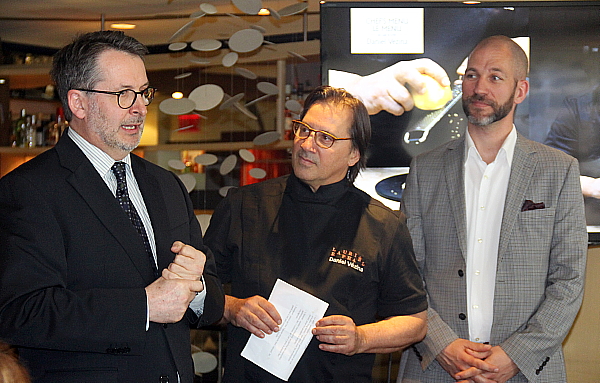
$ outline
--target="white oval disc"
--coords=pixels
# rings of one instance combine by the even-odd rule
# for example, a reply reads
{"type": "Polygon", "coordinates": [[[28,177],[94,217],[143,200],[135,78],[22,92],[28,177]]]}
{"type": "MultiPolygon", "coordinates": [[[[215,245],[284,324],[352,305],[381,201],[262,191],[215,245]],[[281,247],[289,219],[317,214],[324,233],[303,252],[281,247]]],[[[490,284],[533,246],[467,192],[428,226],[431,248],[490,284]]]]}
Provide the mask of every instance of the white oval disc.
{"type": "Polygon", "coordinates": [[[174,79],[177,80],[181,79],[186,78],[192,75],[192,73],[190,72],[187,72],[174,76],[174,79]]]}
{"type": "Polygon", "coordinates": [[[250,163],[255,161],[255,157],[253,153],[247,149],[240,149],[238,153],[243,160],[250,163]]]}
{"type": "Polygon", "coordinates": [[[223,186],[225,187],[221,187],[218,192],[219,192],[219,195],[223,196],[221,197],[226,197],[229,190],[237,187],[233,186],[223,186]]]}
{"type": "Polygon", "coordinates": [[[171,51],[179,51],[184,49],[187,47],[187,43],[183,42],[177,42],[169,44],[168,49],[171,51]]]}
{"type": "Polygon", "coordinates": [[[220,110],[224,110],[231,107],[236,103],[241,100],[244,96],[244,93],[240,93],[232,97],[230,97],[225,94],[225,100],[219,107],[220,110]]]}
{"type": "Polygon", "coordinates": [[[244,53],[252,51],[260,47],[264,40],[262,33],[254,29],[243,29],[233,34],[228,41],[229,48],[234,51],[244,53]]]}
{"type": "Polygon", "coordinates": [[[293,15],[299,13],[303,11],[308,8],[308,3],[306,2],[299,2],[283,8],[283,9],[279,10],[278,12],[281,17],[293,15]]]}
{"type": "Polygon", "coordinates": [[[266,177],[267,174],[265,170],[261,168],[254,168],[249,171],[249,175],[254,178],[258,179],[262,179],[266,177]]]}
{"type": "Polygon", "coordinates": [[[217,13],[217,9],[214,5],[207,3],[203,3],[198,7],[207,14],[213,14],[217,13]]]}
{"type": "Polygon", "coordinates": [[[277,141],[281,138],[281,135],[276,131],[269,131],[259,135],[254,138],[253,143],[258,146],[267,145],[273,143],[277,141]]]}
{"type": "Polygon", "coordinates": [[[285,107],[292,112],[298,114],[302,112],[303,108],[303,106],[296,100],[287,100],[285,103],[285,107]]]}
{"type": "Polygon", "coordinates": [[[233,154],[225,158],[220,167],[220,174],[223,175],[230,173],[235,167],[237,163],[237,156],[233,154]]]}
{"type": "Polygon", "coordinates": [[[235,69],[234,67],[234,71],[244,77],[253,80],[257,78],[257,75],[253,72],[247,69],[243,68],[236,67],[235,69]]]}
{"type": "Polygon", "coordinates": [[[195,109],[199,111],[204,111],[209,110],[215,107],[222,101],[224,96],[224,92],[222,88],[218,85],[214,84],[206,84],[197,87],[189,94],[188,98],[195,102],[195,109]]]}
{"type": "Polygon", "coordinates": [[[172,159],[168,161],[169,168],[170,167],[177,170],[184,170],[186,167],[185,163],[183,161],[175,159],[172,159]]]}
{"type": "Polygon", "coordinates": [[[187,114],[194,110],[195,106],[196,106],[195,102],[187,98],[177,99],[169,98],[164,100],[159,104],[159,108],[163,113],[171,115],[180,115],[187,114]]]}
{"type": "Polygon", "coordinates": [[[196,179],[193,174],[187,173],[183,174],[180,174],[179,177],[182,182],[186,188],[187,192],[189,193],[193,190],[196,185],[196,179]]]}
{"type": "Polygon", "coordinates": [[[194,49],[200,51],[213,51],[218,49],[221,48],[222,44],[219,40],[213,39],[200,39],[192,42],[190,46],[194,49]]]}
{"type": "Polygon", "coordinates": [[[278,88],[275,84],[268,82],[259,82],[257,85],[258,90],[259,90],[264,93],[269,95],[273,95],[278,94],[279,89],[278,88]]]}
{"type": "Polygon", "coordinates": [[[238,53],[234,52],[228,52],[222,59],[222,65],[225,67],[229,67],[234,66],[238,59],[238,53]]]}
{"type": "Polygon", "coordinates": [[[262,1],[260,0],[232,0],[232,3],[241,11],[247,14],[251,15],[255,15],[259,13],[260,9],[262,9],[262,1]]]}
{"type": "Polygon", "coordinates": [[[200,165],[204,165],[206,166],[214,164],[218,161],[218,157],[216,155],[208,153],[204,153],[194,158],[194,162],[200,165]]]}

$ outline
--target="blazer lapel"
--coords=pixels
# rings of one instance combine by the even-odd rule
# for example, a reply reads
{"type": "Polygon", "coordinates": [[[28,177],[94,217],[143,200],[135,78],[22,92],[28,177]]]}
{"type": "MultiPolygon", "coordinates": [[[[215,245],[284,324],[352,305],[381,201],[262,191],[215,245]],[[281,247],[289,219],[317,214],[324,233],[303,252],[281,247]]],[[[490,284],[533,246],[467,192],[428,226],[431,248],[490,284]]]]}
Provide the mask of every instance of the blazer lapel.
{"type": "Polygon", "coordinates": [[[507,247],[510,236],[515,224],[531,180],[538,161],[536,152],[519,133],[515,147],[507,191],[501,227],[499,242],[498,259],[498,263],[502,261],[504,253],[507,247]]]}
{"type": "Polygon", "coordinates": [[[172,243],[167,243],[167,237],[162,233],[168,233],[170,227],[167,208],[157,179],[152,175],[146,171],[146,166],[140,158],[132,154],[132,168],[134,173],[152,223],[156,246],[158,269],[159,271],[167,267],[172,262],[174,255],[170,250],[172,243]]]}
{"type": "Polygon", "coordinates": [[[452,142],[448,146],[444,168],[445,180],[448,192],[449,203],[455,220],[455,225],[457,232],[460,249],[464,259],[466,259],[466,240],[467,236],[466,231],[466,211],[464,187],[464,162],[465,142],[463,138],[452,142]]]}
{"type": "Polygon", "coordinates": [[[99,220],[123,248],[142,277],[148,281],[153,280],[153,273],[142,241],[125,213],[101,177],[88,159],[67,134],[63,134],[56,148],[61,165],[72,172],[66,179],[79,194],[99,220]]]}

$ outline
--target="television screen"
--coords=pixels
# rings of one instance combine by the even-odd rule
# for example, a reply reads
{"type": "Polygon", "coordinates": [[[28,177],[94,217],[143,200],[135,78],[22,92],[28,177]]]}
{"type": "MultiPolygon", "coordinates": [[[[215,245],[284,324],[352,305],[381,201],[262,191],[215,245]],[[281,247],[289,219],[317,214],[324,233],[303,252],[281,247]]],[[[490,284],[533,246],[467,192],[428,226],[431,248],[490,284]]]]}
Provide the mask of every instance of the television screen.
{"type": "Polygon", "coordinates": [[[451,92],[444,95],[443,104],[390,112],[386,110],[372,111],[373,136],[367,167],[407,167],[414,156],[464,134],[467,124],[462,109],[460,80],[466,57],[476,44],[485,37],[500,34],[514,38],[530,57],[530,90],[527,99],[517,107],[515,122],[516,129],[527,138],[553,146],[579,159],[583,183],[588,182],[589,190],[586,197],[586,216],[591,242],[600,241],[600,186],[593,185],[600,171],[600,2],[592,1],[568,2],[524,2],[466,5],[461,3],[397,2],[326,2],[321,5],[321,54],[323,83],[345,88],[363,98],[372,97],[377,86],[396,86],[403,92],[411,90],[402,74],[406,68],[422,67],[443,69],[451,80],[451,92]],[[376,75],[387,69],[398,73],[396,82],[378,83],[376,75]]]}

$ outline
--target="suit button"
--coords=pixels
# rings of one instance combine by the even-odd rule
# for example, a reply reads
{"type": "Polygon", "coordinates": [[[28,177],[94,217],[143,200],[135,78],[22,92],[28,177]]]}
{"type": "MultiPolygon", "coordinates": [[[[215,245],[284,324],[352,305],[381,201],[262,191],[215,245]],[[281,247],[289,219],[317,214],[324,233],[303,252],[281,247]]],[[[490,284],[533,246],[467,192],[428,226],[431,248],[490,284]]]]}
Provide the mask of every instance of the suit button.
{"type": "Polygon", "coordinates": [[[465,320],[466,319],[466,315],[464,313],[460,313],[459,315],[459,319],[461,320],[465,320]]]}
{"type": "Polygon", "coordinates": [[[462,270],[458,270],[458,276],[462,278],[464,275],[464,271],[462,270]]]}
{"type": "Polygon", "coordinates": [[[167,375],[162,375],[164,376],[160,376],[159,381],[159,383],[169,383],[169,376],[167,375]]]}

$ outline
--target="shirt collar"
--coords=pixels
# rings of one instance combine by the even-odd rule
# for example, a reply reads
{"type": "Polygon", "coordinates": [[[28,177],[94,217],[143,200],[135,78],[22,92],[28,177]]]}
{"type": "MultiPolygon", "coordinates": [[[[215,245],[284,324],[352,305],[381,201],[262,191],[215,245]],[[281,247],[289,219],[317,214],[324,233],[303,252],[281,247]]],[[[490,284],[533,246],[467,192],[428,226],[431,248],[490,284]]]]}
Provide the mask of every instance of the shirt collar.
{"type": "Polygon", "coordinates": [[[290,176],[290,182],[288,182],[287,191],[296,199],[303,202],[330,204],[334,205],[348,190],[350,186],[349,181],[345,178],[335,183],[327,185],[322,185],[314,193],[310,187],[299,179],[292,173],[290,176]]]}
{"type": "MultiPolygon", "coordinates": [[[[103,177],[111,170],[111,168],[116,161],[106,153],[86,140],[74,130],[72,128],[67,130],[68,135],[83,152],[90,161],[99,174],[103,177]]],[[[131,158],[129,153],[121,161],[131,166],[131,158]]]]}
{"type": "MultiPolygon", "coordinates": [[[[498,152],[505,152],[507,163],[512,166],[512,161],[516,144],[517,138],[517,132],[514,123],[509,134],[498,152]]],[[[465,145],[466,145],[465,157],[465,161],[466,161],[470,153],[476,153],[481,160],[481,158],[478,152],[467,128],[466,135],[465,145]]]]}

